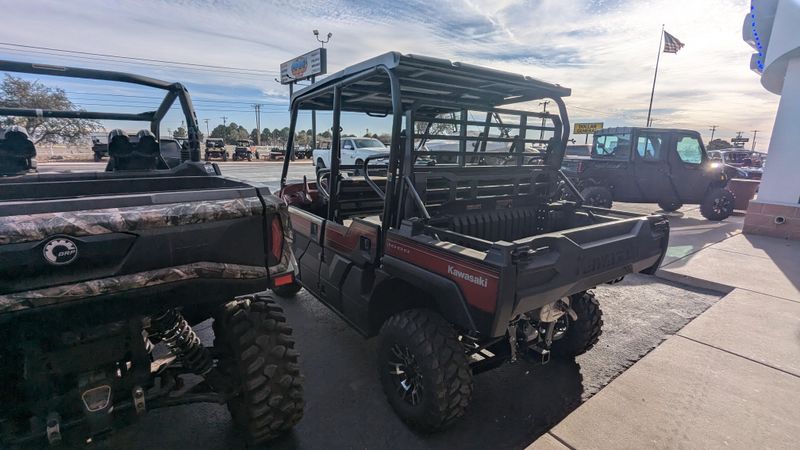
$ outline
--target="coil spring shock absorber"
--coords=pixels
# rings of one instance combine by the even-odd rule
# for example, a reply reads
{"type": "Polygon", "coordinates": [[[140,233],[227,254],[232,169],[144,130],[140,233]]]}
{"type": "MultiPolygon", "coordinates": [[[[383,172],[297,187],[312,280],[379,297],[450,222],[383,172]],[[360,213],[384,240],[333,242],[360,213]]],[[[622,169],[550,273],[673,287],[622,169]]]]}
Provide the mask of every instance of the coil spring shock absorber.
{"type": "Polygon", "coordinates": [[[152,319],[151,327],[166,345],[169,350],[179,359],[186,368],[196,374],[205,376],[213,369],[213,360],[209,351],[201,342],[197,335],[180,313],[174,309],[170,309],[159,316],[152,319]]]}

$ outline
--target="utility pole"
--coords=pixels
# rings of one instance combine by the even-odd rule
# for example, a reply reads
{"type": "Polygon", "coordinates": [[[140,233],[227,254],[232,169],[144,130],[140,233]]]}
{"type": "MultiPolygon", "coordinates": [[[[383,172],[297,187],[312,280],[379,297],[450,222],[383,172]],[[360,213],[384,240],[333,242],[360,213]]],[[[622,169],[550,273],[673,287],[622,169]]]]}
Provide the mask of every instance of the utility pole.
{"type": "Polygon", "coordinates": [[[751,149],[751,151],[755,151],[756,137],[759,130],[752,130],[753,134],[751,149]]]}
{"type": "MultiPolygon", "coordinates": [[[[542,129],[540,131],[540,140],[544,140],[544,129],[546,122],[546,118],[542,116],[542,126],[541,124],[542,129]]],[[[550,100],[546,100],[544,101],[539,103],[539,105],[543,105],[543,114],[547,114],[547,109],[546,111],[547,106],[550,102],[550,100]]]]}
{"type": "Polygon", "coordinates": [[[718,125],[711,125],[711,128],[709,129],[711,132],[711,137],[709,142],[714,140],[714,137],[715,131],[718,127],[718,125]]]}
{"type": "Polygon", "coordinates": [[[261,104],[254,104],[253,106],[255,111],[256,117],[256,145],[260,146],[261,144],[260,140],[261,130],[260,122],[261,104]]]}
{"type": "Polygon", "coordinates": [[[209,137],[210,134],[209,129],[209,119],[203,119],[206,125],[207,130],[206,137],[209,137]]]}
{"type": "Polygon", "coordinates": [[[226,124],[227,116],[222,116],[221,118],[223,121],[223,140],[225,141],[227,138],[227,131],[226,124]]]}

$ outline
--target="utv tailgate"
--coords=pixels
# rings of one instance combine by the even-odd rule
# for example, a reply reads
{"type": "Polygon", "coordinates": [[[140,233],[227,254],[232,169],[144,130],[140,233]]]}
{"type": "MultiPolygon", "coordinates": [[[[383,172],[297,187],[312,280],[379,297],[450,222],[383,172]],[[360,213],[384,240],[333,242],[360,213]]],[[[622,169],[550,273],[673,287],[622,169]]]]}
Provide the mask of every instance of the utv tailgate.
{"type": "Polygon", "coordinates": [[[539,308],[553,301],[634,272],[653,273],[658,267],[667,249],[669,233],[669,222],[661,216],[648,216],[620,220],[551,233],[517,241],[514,243],[523,246],[515,253],[516,279],[516,290],[514,306],[511,316],[539,308]]]}

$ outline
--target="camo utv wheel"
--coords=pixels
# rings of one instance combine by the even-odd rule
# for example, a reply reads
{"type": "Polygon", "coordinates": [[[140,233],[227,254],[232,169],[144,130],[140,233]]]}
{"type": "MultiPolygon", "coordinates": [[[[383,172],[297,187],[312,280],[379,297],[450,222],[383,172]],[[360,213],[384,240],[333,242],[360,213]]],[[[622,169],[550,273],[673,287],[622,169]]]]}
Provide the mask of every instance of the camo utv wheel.
{"type": "Polygon", "coordinates": [[[235,424],[249,445],[261,444],[275,438],[290,429],[302,418],[304,405],[302,384],[303,378],[300,372],[291,329],[287,324],[282,308],[276,304],[270,295],[259,294],[245,298],[241,298],[226,304],[214,319],[215,346],[222,354],[219,359],[219,370],[238,387],[238,394],[227,402],[227,406],[235,424]]]}
{"type": "Polygon", "coordinates": [[[381,327],[378,354],[379,375],[386,396],[397,415],[410,426],[424,432],[432,432],[446,428],[463,415],[470,401],[473,388],[472,374],[464,348],[452,326],[437,313],[424,309],[414,309],[401,312],[389,318],[381,327]]]}
{"type": "Polygon", "coordinates": [[[701,215],[705,218],[712,221],[721,221],[728,217],[733,213],[735,202],[735,198],[732,192],[725,188],[714,188],[706,196],[703,202],[700,206],[701,215]]]}
{"type": "Polygon", "coordinates": [[[613,200],[611,191],[605,187],[599,186],[591,186],[580,192],[585,201],[585,205],[611,209],[613,200]]]}
{"type": "Polygon", "coordinates": [[[553,356],[564,357],[575,357],[587,352],[598,342],[602,332],[603,321],[601,308],[593,292],[587,291],[570,296],[570,306],[577,316],[577,320],[572,320],[567,314],[563,318],[568,321],[566,333],[562,338],[553,342],[551,349],[553,356]]]}

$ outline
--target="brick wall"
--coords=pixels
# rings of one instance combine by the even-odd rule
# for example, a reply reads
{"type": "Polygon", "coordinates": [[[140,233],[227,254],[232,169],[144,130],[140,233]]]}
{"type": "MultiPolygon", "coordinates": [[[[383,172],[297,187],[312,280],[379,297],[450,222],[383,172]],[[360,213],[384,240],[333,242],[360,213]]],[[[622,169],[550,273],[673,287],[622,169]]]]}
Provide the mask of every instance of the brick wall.
{"type": "Polygon", "coordinates": [[[794,240],[800,240],[800,205],[787,205],[763,203],[754,200],[749,203],[743,229],[743,233],[762,235],[794,240]],[[776,224],[775,219],[780,216],[785,219],[784,224],[776,224]]]}

